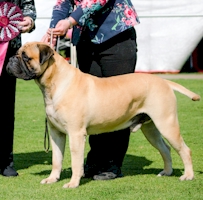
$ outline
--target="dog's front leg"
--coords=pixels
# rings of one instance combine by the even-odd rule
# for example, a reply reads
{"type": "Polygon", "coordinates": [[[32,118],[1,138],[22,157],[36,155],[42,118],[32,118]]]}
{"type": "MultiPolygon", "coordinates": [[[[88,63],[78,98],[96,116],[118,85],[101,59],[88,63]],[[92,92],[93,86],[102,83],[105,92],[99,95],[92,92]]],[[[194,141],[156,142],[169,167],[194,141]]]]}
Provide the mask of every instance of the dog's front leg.
{"type": "Polygon", "coordinates": [[[83,175],[84,171],[83,167],[84,161],[84,151],[85,147],[86,131],[82,131],[78,132],[69,132],[69,142],[71,155],[71,159],[72,175],[70,182],[64,185],[63,187],[66,188],[75,188],[79,186],[80,180],[83,175]]]}
{"type": "Polygon", "coordinates": [[[66,136],[65,134],[60,132],[54,128],[52,127],[50,127],[50,139],[52,147],[52,170],[50,176],[47,178],[42,180],[41,182],[42,184],[49,183],[53,183],[58,181],[59,180],[62,168],[62,164],[64,153],[66,140],[66,136]]]}

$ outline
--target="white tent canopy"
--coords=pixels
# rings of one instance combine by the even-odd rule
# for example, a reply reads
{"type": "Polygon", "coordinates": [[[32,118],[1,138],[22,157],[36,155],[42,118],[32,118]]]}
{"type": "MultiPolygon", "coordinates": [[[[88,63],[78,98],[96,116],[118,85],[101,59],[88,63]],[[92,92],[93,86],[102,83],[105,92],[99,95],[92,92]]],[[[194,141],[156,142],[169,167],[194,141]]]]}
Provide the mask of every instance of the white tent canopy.
{"type": "Polygon", "coordinates": [[[147,72],[179,72],[183,65],[199,42],[203,36],[203,0],[183,0],[179,1],[175,0],[133,0],[134,4],[137,9],[141,21],[140,25],[136,26],[137,33],[138,51],[138,60],[136,68],[136,71],[147,72]]]}
{"type": "MultiPolygon", "coordinates": [[[[183,65],[199,42],[203,36],[203,0],[183,0],[179,1],[175,0],[132,0],[133,3],[140,18],[141,23],[135,27],[137,32],[138,56],[136,71],[143,72],[170,72],[172,73],[180,71],[183,65]]],[[[36,29],[32,34],[23,34],[23,44],[27,41],[40,41],[49,26],[52,10],[56,0],[35,0],[37,11],[36,29]]]]}

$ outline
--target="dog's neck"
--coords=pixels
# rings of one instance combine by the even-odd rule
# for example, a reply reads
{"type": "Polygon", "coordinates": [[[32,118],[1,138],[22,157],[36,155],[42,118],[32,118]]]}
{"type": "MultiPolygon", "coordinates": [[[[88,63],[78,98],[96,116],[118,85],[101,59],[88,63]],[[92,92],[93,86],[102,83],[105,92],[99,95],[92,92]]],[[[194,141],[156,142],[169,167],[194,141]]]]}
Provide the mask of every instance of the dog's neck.
{"type": "Polygon", "coordinates": [[[38,85],[42,92],[44,97],[45,101],[46,104],[51,101],[54,97],[54,95],[61,95],[60,92],[60,90],[58,88],[64,88],[64,87],[68,89],[69,86],[73,76],[77,73],[78,69],[77,69],[69,64],[64,58],[57,53],[55,53],[54,56],[45,63],[47,66],[44,72],[39,78],[35,79],[36,84],[38,85]],[[52,96],[48,96],[48,94],[52,94],[52,96]]]}

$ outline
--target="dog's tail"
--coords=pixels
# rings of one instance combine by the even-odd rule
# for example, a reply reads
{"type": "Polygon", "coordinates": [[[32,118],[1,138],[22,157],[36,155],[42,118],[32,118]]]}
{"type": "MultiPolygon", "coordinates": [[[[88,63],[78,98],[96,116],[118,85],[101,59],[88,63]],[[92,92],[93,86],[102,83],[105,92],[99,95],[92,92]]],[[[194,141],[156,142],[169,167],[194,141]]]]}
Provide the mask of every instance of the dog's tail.
{"type": "Polygon", "coordinates": [[[191,91],[183,86],[179,84],[165,79],[165,80],[172,89],[181,93],[187,96],[193,100],[193,101],[197,101],[200,100],[200,96],[197,94],[191,91]]]}

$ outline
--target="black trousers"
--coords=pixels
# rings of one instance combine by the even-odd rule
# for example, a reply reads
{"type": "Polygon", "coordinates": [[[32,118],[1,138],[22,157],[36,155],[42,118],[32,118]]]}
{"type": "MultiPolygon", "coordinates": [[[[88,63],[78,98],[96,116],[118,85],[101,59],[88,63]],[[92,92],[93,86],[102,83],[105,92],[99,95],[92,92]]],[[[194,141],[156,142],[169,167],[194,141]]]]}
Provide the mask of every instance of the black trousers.
{"type": "Polygon", "coordinates": [[[16,54],[16,49],[11,49],[13,48],[8,47],[8,49],[3,68],[2,72],[0,76],[0,166],[1,168],[5,167],[9,165],[13,162],[13,154],[12,156],[13,148],[14,127],[14,122],[15,118],[14,113],[15,115],[14,109],[15,111],[15,98],[16,82],[16,78],[14,77],[9,76],[6,71],[6,66],[10,57],[16,54]]]}
{"type": "MultiPolygon", "coordinates": [[[[100,44],[94,44],[89,41],[85,40],[80,41],[76,47],[77,53],[78,64],[81,71],[100,77],[106,77],[124,74],[129,73],[134,73],[137,57],[136,33],[134,28],[130,28],[132,29],[127,30],[104,43],[100,44]]],[[[91,148],[87,156],[86,164],[99,166],[99,167],[104,169],[109,168],[111,164],[121,167],[126,152],[128,147],[130,134],[130,129],[128,128],[126,129],[117,131],[109,133],[105,133],[97,135],[93,135],[89,136],[89,143],[91,148]]]]}

